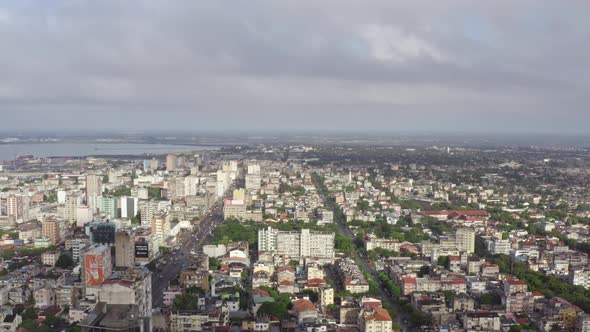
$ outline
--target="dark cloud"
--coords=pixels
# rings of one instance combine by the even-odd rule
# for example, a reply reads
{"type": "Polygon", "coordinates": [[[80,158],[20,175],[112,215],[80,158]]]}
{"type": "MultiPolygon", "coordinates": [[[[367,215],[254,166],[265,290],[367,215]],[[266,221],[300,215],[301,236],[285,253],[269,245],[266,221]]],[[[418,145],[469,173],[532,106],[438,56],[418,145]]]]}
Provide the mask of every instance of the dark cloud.
{"type": "Polygon", "coordinates": [[[85,128],[110,129],[304,129],[479,130],[483,121],[487,131],[516,131],[583,132],[590,115],[587,110],[590,69],[590,25],[586,17],[590,3],[536,0],[462,1],[355,1],[351,0],[303,1],[121,1],[117,0],[89,1],[58,0],[41,3],[36,1],[0,2],[0,128],[39,129],[85,128]]]}

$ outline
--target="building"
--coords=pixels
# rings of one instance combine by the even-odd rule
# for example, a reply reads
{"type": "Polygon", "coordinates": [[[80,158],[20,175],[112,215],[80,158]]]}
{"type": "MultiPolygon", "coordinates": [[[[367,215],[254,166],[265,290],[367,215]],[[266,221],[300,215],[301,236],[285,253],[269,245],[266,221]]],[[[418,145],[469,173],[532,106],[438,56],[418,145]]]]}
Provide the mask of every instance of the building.
{"type": "Polygon", "coordinates": [[[178,163],[177,156],[173,154],[168,154],[166,157],[166,170],[170,172],[170,171],[174,171],[177,167],[177,161],[178,163]]]}
{"type": "Polygon", "coordinates": [[[459,251],[471,253],[475,253],[475,229],[466,227],[462,227],[455,230],[455,236],[456,246],[459,251]]]}
{"type": "Polygon", "coordinates": [[[25,212],[24,201],[23,196],[19,195],[11,194],[6,199],[6,208],[7,216],[12,217],[18,222],[23,222],[25,218],[25,212]]]}
{"type": "Polygon", "coordinates": [[[334,233],[311,231],[308,229],[303,229],[299,232],[288,232],[278,231],[268,227],[265,231],[264,229],[258,231],[259,245],[258,252],[266,252],[272,255],[276,255],[281,257],[285,260],[298,260],[308,258],[313,258],[325,263],[332,262],[335,256],[334,243],[335,237],[334,233]]]}
{"type": "Polygon", "coordinates": [[[96,209],[98,204],[98,200],[102,193],[102,177],[96,174],[88,174],[86,177],[86,199],[87,203],[92,209],[96,209]]]}
{"type": "Polygon", "coordinates": [[[158,206],[157,202],[151,200],[147,200],[145,201],[141,201],[140,204],[141,226],[151,226],[154,216],[158,209],[157,204],[158,206]]]}
{"type": "Polygon", "coordinates": [[[152,303],[152,274],[147,269],[133,268],[129,268],[121,271],[116,271],[106,280],[102,284],[99,291],[99,302],[103,302],[109,305],[137,305],[139,313],[138,318],[144,322],[145,331],[151,331],[152,303]]]}
{"type": "Polygon", "coordinates": [[[59,258],[60,254],[56,252],[44,252],[43,254],[42,252],[41,258],[43,265],[47,266],[54,267],[56,263],[59,258]]]}
{"type": "Polygon", "coordinates": [[[378,248],[391,251],[399,252],[399,248],[400,244],[398,239],[392,239],[378,238],[370,236],[366,239],[365,246],[367,251],[376,249],[378,248]]]}
{"type": "Polygon", "coordinates": [[[367,306],[362,308],[360,313],[358,317],[358,327],[360,332],[392,332],[392,319],[387,310],[383,308],[375,306],[367,306]]]}
{"type": "Polygon", "coordinates": [[[64,230],[63,223],[61,220],[53,219],[47,219],[41,222],[42,228],[42,237],[47,238],[52,245],[57,245],[61,243],[63,239],[62,237],[64,230]]]}
{"type": "Polygon", "coordinates": [[[169,215],[163,214],[153,218],[152,223],[152,234],[157,241],[157,246],[163,246],[166,240],[170,235],[170,226],[169,215]]]}
{"type": "Polygon", "coordinates": [[[125,229],[123,230],[118,230],[115,235],[115,267],[132,267],[135,262],[135,231],[131,229],[125,229]]]}
{"type": "Polygon", "coordinates": [[[139,209],[139,198],[135,197],[124,196],[120,198],[121,218],[126,218],[130,219],[136,216],[137,216],[139,209]]]}
{"type": "Polygon", "coordinates": [[[573,285],[586,287],[584,288],[590,288],[590,269],[572,269],[569,273],[569,282],[573,285]]]}
{"type": "Polygon", "coordinates": [[[207,291],[209,288],[209,260],[208,256],[204,255],[198,255],[194,256],[191,256],[187,267],[181,271],[180,276],[180,282],[183,287],[197,287],[203,290],[207,291]]]}
{"type": "Polygon", "coordinates": [[[173,311],[170,315],[170,332],[177,332],[202,331],[205,326],[209,320],[209,313],[206,311],[173,311]]]}
{"type": "Polygon", "coordinates": [[[498,313],[492,312],[469,312],[464,314],[462,318],[463,326],[466,330],[489,331],[501,331],[501,322],[500,317],[498,313]]]}
{"type": "Polygon", "coordinates": [[[322,308],[326,308],[328,306],[332,304],[334,304],[334,290],[331,286],[327,285],[320,287],[319,292],[319,302],[322,308]]]}
{"type": "Polygon", "coordinates": [[[78,222],[78,209],[82,204],[82,199],[80,195],[76,194],[70,194],[65,197],[64,215],[64,219],[70,224],[78,222]]]}
{"type": "Polygon", "coordinates": [[[103,245],[93,246],[81,255],[82,269],[83,280],[86,291],[87,298],[96,296],[100,287],[104,281],[110,277],[112,273],[111,251],[110,247],[103,245]]]}
{"type": "Polygon", "coordinates": [[[91,241],[98,244],[114,244],[115,240],[116,224],[115,224],[108,221],[104,222],[94,222],[86,225],[87,228],[90,235],[91,241]]]}
{"type": "Polygon", "coordinates": [[[104,215],[107,219],[117,218],[118,216],[118,205],[119,199],[115,197],[105,197],[101,196],[99,200],[100,203],[99,208],[100,213],[104,215]]]}
{"type": "Polygon", "coordinates": [[[234,218],[240,220],[245,220],[248,216],[247,204],[245,200],[225,200],[223,210],[224,220],[234,218]]]}
{"type": "Polygon", "coordinates": [[[146,324],[145,319],[138,318],[141,314],[138,305],[122,305],[118,304],[114,305],[110,305],[103,302],[98,302],[90,311],[84,320],[79,323],[82,332],[149,332],[150,330],[145,329],[146,324]]]}
{"type": "Polygon", "coordinates": [[[492,239],[487,241],[487,250],[493,255],[503,254],[508,255],[510,254],[511,244],[509,239],[492,239]]]}

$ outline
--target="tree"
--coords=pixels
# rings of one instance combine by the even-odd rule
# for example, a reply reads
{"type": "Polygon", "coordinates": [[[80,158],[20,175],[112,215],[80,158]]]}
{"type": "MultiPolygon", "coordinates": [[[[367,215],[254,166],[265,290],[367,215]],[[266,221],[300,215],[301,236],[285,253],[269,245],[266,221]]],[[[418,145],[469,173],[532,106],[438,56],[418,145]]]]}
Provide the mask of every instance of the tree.
{"type": "Polygon", "coordinates": [[[287,318],[288,312],[287,305],[283,303],[277,302],[264,302],[258,310],[257,315],[262,316],[268,315],[269,316],[273,316],[281,320],[287,318]]]}
{"type": "Polygon", "coordinates": [[[56,263],[56,266],[63,269],[69,269],[73,267],[74,266],[74,262],[72,258],[69,254],[65,253],[61,253],[56,263]]]}
{"type": "Polygon", "coordinates": [[[307,295],[312,303],[317,303],[319,299],[319,296],[317,292],[310,289],[307,289],[303,291],[303,294],[307,295]]]}

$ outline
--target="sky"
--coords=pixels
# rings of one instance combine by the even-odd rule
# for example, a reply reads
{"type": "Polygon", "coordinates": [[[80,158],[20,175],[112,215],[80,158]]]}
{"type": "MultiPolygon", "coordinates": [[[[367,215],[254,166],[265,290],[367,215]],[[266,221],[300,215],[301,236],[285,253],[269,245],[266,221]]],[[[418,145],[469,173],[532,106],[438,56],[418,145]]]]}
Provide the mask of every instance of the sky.
{"type": "Polygon", "coordinates": [[[0,1],[0,131],[77,130],[149,131],[154,130],[212,130],[219,131],[250,130],[294,131],[303,130],[403,131],[585,133],[590,119],[590,19],[590,1],[500,0],[489,1],[303,0],[179,0],[171,1],[149,0],[45,0],[0,1]]]}

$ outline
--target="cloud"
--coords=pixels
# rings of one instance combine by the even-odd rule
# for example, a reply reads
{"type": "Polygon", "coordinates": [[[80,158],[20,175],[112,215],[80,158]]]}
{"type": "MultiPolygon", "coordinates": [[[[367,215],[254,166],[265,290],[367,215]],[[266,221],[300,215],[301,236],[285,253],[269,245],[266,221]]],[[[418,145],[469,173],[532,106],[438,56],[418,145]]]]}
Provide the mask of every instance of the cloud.
{"type": "Polygon", "coordinates": [[[257,128],[266,127],[286,129],[331,128],[365,130],[380,129],[434,129],[445,123],[445,130],[475,129],[484,118],[490,131],[585,131],[588,113],[590,47],[587,43],[590,26],[585,16],[590,3],[536,0],[480,2],[455,0],[440,2],[424,1],[400,2],[384,0],[355,1],[351,0],[219,1],[88,1],[57,0],[40,4],[36,1],[0,2],[0,117],[0,130],[23,128],[123,128],[142,129],[257,128]],[[22,119],[53,118],[42,123],[22,119]],[[89,123],[88,118],[104,120],[89,123]]]}

